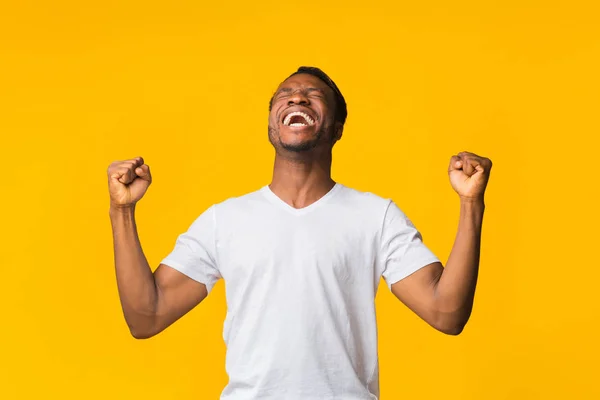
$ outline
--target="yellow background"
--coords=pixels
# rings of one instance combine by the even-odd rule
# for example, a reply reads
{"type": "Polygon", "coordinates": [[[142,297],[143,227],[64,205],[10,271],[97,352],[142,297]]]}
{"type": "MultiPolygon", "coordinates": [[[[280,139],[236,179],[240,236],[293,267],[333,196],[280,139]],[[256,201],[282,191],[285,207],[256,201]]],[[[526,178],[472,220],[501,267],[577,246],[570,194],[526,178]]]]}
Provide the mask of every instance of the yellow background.
{"type": "Polygon", "coordinates": [[[394,198],[422,232],[426,243],[445,261],[453,243],[459,207],[445,172],[450,156],[465,149],[491,158],[495,163],[487,193],[480,278],[473,316],[461,337],[441,335],[414,316],[382,285],[377,296],[382,399],[600,399],[598,375],[600,312],[598,258],[597,166],[600,52],[599,12],[592,1],[511,1],[228,2],[4,1],[0,7],[0,99],[1,166],[0,397],[6,399],[217,399],[226,381],[221,330],[225,313],[224,286],[221,280],[204,303],[159,336],[143,342],[130,337],[122,316],[115,283],[105,168],[111,161],[143,155],[153,171],[154,183],[137,209],[138,226],[145,254],[154,267],[172,248],[177,237],[208,205],[258,188],[270,181],[273,152],[267,140],[267,103],[279,82],[300,65],[318,65],[334,78],[347,98],[349,113],[345,135],[334,151],[334,178],[348,186],[394,198]]]}

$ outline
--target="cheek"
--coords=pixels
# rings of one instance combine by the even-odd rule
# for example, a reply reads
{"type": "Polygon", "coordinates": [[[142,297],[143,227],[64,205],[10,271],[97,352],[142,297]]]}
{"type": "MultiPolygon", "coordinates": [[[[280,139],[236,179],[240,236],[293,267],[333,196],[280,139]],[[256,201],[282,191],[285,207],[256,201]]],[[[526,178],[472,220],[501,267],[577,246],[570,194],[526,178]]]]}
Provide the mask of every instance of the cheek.
{"type": "Polygon", "coordinates": [[[331,125],[335,117],[332,109],[331,109],[326,106],[322,106],[317,109],[315,109],[322,118],[322,121],[321,121],[323,125],[331,125]]]}
{"type": "Polygon", "coordinates": [[[274,105],[271,110],[269,116],[269,123],[272,124],[278,124],[279,120],[278,122],[279,108],[275,105],[274,105]]]}
{"type": "Polygon", "coordinates": [[[329,113],[323,115],[325,115],[325,116],[322,122],[322,125],[327,128],[328,128],[332,127],[335,123],[335,116],[329,113]]]}

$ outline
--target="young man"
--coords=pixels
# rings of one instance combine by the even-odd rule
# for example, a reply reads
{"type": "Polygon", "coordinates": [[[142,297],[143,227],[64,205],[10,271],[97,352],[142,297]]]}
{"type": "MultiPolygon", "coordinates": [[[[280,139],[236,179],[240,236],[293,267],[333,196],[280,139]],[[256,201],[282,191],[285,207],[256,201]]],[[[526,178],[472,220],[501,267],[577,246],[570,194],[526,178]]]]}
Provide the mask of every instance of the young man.
{"type": "Polygon", "coordinates": [[[125,317],[134,338],[146,338],[156,335],[201,302],[220,278],[225,280],[228,309],[223,335],[227,346],[226,369],[230,379],[220,398],[231,400],[300,400],[327,399],[362,400],[379,398],[377,334],[374,300],[381,276],[395,296],[434,328],[451,335],[460,334],[471,313],[477,277],[482,222],[484,211],[484,195],[492,161],[464,151],[451,158],[448,172],[452,186],[460,197],[460,222],[452,251],[444,269],[438,258],[425,246],[417,229],[393,201],[349,188],[331,179],[332,147],[341,137],[347,113],[345,99],[331,78],[317,68],[303,67],[282,82],[270,102],[269,139],[276,152],[272,182],[254,192],[213,205],[202,213],[177,240],[174,248],[153,273],[141,249],[134,218],[134,209],[152,181],[149,169],[141,157],[112,163],[108,170],[117,282],[125,317]]]}

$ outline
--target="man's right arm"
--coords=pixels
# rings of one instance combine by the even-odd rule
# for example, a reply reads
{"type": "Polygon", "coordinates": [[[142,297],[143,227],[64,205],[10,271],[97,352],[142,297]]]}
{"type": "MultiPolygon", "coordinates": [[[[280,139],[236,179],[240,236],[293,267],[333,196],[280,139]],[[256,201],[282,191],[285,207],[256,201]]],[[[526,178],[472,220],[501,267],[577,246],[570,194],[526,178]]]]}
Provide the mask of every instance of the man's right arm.
{"type": "Polygon", "coordinates": [[[113,236],[116,275],[119,295],[125,319],[133,336],[138,339],[149,338],[159,333],[200,303],[207,295],[206,285],[196,281],[174,269],[161,263],[153,274],[143,252],[137,231],[135,220],[135,205],[144,194],[151,182],[150,170],[141,157],[135,159],[115,162],[108,168],[109,188],[111,201],[110,214],[113,236]]]}
{"type": "Polygon", "coordinates": [[[162,331],[196,306],[207,296],[207,289],[205,285],[194,280],[174,269],[161,263],[153,274],[143,252],[137,232],[134,215],[134,207],[130,208],[111,208],[110,213],[113,234],[116,274],[119,295],[125,319],[132,335],[136,338],[141,339],[152,337],[162,331]]]}

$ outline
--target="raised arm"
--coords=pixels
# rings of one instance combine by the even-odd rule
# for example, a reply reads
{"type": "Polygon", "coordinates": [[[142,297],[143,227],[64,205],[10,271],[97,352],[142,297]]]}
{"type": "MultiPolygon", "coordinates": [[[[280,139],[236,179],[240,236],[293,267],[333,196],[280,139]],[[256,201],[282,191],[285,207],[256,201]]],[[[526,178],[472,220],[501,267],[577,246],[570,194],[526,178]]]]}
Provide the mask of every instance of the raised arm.
{"type": "Polygon", "coordinates": [[[132,335],[139,339],[148,338],[162,331],[201,302],[207,295],[207,289],[205,285],[190,278],[174,269],[161,264],[153,274],[142,249],[135,224],[135,206],[145,193],[151,182],[150,169],[139,156],[135,159],[115,162],[109,166],[108,173],[110,200],[110,216],[113,234],[116,275],[119,294],[124,316],[132,335]]]}
{"type": "Polygon", "coordinates": [[[461,333],[471,314],[478,274],[482,225],[485,206],[484,201],[484,194],[492,164],[490,160],[467,152],[463,152],[451,158],[449,169],[450,182],[460,196],[460,212],[458,228],[454,244],[445,268],[438,262],[430,264],[411,275],[393,284],[391,289],[395,296],[423,319],[435,328],[447,334],[456,335],[461,333]]]}

